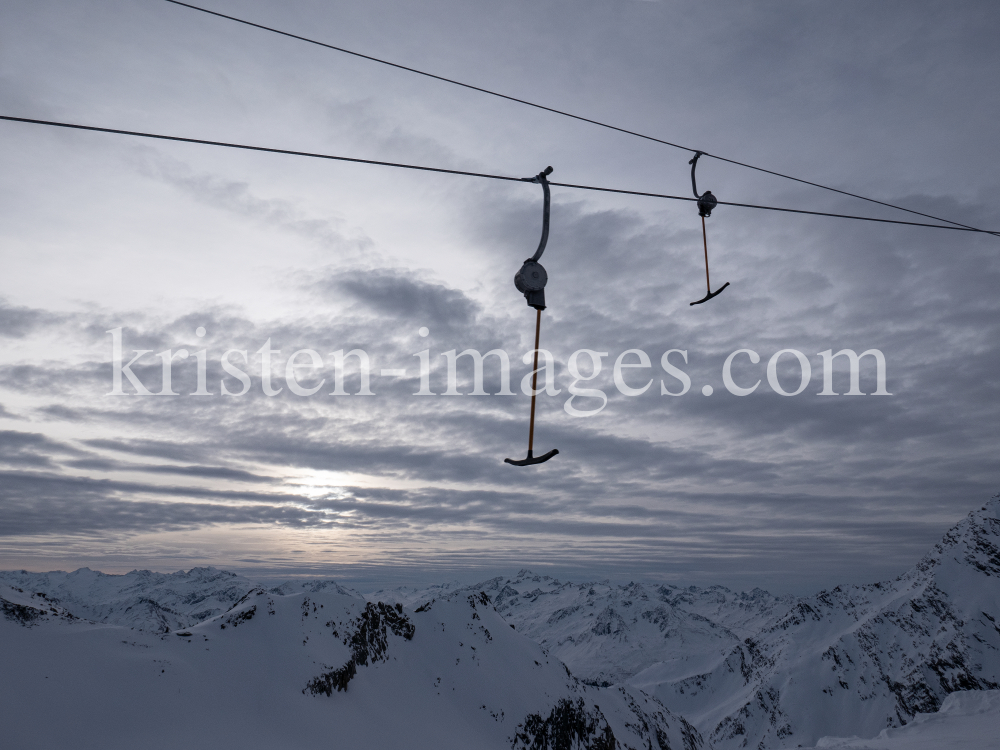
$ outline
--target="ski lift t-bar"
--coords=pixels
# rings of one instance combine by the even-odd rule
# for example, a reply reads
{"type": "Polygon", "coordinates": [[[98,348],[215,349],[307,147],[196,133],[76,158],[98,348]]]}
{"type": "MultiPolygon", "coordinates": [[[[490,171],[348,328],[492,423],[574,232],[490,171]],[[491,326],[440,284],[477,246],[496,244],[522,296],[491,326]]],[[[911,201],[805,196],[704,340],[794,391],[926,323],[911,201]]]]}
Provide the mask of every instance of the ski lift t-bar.
{"type": "Polygon", "coordinates": [[[705,225],[705,219],[710,216],[712,211],[719,203],[710,190],[700,195],[697,189],[695,173],[698,160],[704,152],[696,151],[694,156],[690,161],[692,186],[702,222],[707,294],[700,300],[690,303],[691,306],[701,304],[713,298],[722,292],[730,284],[727,282],[715,292],[711,292],[707,246],[707,233],[705,225]]]}
{"type": "Polygon", "coordinates": [[[532,388],[527,457],[522,460],[506,458],[504,462],[517,466],[525,466],[544,463],[559,453],[556,448],[536,458],[533,455],[533,438],[537,389],[538,354],[540,338],[541,313],[545,308],[544,288],[547,282],[547,273],[538,261],[546,248],[549,231],[550,201],[550,190],[547,177],[554,169],[550,166],[534,177],[523,180],[542,184],[544,197],[542,234],[539,245],[533,256],[525,261],[514,279],[516,288],[525,296],[528,306],[536,309],[536,323],[532,380],[532,388]]]}

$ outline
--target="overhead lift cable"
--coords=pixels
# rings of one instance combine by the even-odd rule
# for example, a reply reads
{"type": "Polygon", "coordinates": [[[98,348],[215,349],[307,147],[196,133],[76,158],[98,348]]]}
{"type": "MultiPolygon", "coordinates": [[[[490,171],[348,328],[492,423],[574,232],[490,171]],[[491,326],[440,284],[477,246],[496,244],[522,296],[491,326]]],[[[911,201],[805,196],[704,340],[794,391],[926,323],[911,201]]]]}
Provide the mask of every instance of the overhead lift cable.
{"type": "MultiPolygon", "coordinates": [[[[355,163],[515,182],[523,182],[523,178],[459,170],[293,150],[135,131],[4,115],[0,115],[0,120],[70,129],[219,147],[355,163]]],[[[763,205],[718,201],[716,205],[723,205],[753,209],[910,226],[991,234],[1000,237],[1000,232],[969,227],[914,222],[763,205]]],[[[549,182],[549,186],[626,195],[692,202],[698,202],[696,198],[622,189],[567,183],[549,182]]]]}
{"type": "Polygon", "coordinates": [[[898,210],[954,225],[966,229],[1000,236],[997,232],[982,230],[945,218],[936,216],[778,172],[679,144],[614,125],[533,102],[379,58],[243,19],[177,0],[165,0],[166,2],[304,42],[465,88],[591,124],[650,141],[709,157],[735,165],[898,210]]]}

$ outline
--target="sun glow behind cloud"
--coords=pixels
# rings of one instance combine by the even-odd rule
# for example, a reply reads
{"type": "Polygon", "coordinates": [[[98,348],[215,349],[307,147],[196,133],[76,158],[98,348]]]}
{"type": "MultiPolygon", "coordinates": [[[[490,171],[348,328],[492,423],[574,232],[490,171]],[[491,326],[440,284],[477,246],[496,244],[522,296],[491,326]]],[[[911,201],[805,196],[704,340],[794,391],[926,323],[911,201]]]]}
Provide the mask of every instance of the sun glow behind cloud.
{"type": "MultiPolygon", "coordinates": [[[[510,277],[539,241],[540,188],[168,144],[147,145],[95,134],[54,134],[5,123],[0,161],[3,221],[0,323],[0,567],[175,567],[210,564],[288,572],[392,569],[450,571],[523,566],[790,588],[897,573],[969,507],[996,490],[998,256],[993,238],[718,209],[708,223],[713,278],[733,285],[709,305],[690,308],[704,286],[700,223],[689,205],[554,190],[542,346],[555,352],[560,396],[540,399],[535,447],[562,451],[552,463],[522,473],[501,463],[526,448],[528,401],[518,390],[535,322],[510,277]],[[515,396],[417,398],[417,352],[431,350],[434,391],[443,392],[446,350],[509,351],[515,396]],[[822,398],[818,351],[874,348],[886,352],[892,397],[822,398]],[[160,351],[189,351],[174,367],[178,397],[110,397],[110,330],[120,327],[128,352],[151,350],[135,371],[156,391],[160,351]],[[567,415],[568,357],[581,347],[610,353],[594,384],[610,397],[605,411],[587,420],[567,415]],[[371,354],[375,397],[331,397],[330,352],[358,347],[371,354]],[[785,347],[800,350],[813,360],[813,380],[802,396],[783,398],[767,386],[766,361],[785,347]],[[615,357],[628,348],[643,349],[654,362],[655,383],[641,398],[619,395],[610,377],[615,357]],[[324,356],[326,385],[312,398],[292,395],[282,377],[286,357],[306,347],[324,356]],[[658,358],[669,349],[687,350],[691,391],[682,397],[660,396],[658,358]],[[220,396],[221,355],[246,350],[253,387],[243,398],[220,396]],[[762,364],[737,363],[739,382],[763,384],[752,397],[731,397],[721,383],[722,362],[739,347],[760,352],[762,364]],[[259,348],[268,340],[276,351],[274,399],[261,393],[259,348]],[[210,397],[195,397],[195,352],[207,350],[210,397]],[[406,378],[380,378],[382,369],[409,368],[406,378]]],[[[363,6],[340,8],[336,21],[318,6],[249,4],[241,12],[307,24],[311,35],[343,39],[463,77],[791,172],[981,225],[1000,226],[992,152],[980,135],[998,113],[983,97],[996,45],[972,45],[994,22],[912,11],[938,29],[926,39],[911,21],[878,9],[880,24],[863,23],[838,7],[812,8],[810,17],[732,6],[723,15],[693,8],[680,20],[668,4],[586,5],[570,18],[544,2],[529,25],[514,6],[472,11],[458,3],[432,18],[391,2],[377,7],[400,22],[373,35],[363,6]],[[978,110],[958,123],[947,103],[975,94],[978,110]],[[953,72],[946,87],[925,76],[927,58],[953,72]],[[887,43],[907,37],[924,41],[920,55],[887,43]],[[854,39],[848,71],[837,41],[854,39]]],[[[0,35],[8,73],[0,83],[1,111],[527,176],[552,163],[560,180],[687,195],[687,155],[324,55],[195,20],[166,9],[128,4],[91,12],[44,3],[12,11],[0,35]]],[[[854,212],[854,203],[712,161],[698,175],[720,198],[854,212]]]]}

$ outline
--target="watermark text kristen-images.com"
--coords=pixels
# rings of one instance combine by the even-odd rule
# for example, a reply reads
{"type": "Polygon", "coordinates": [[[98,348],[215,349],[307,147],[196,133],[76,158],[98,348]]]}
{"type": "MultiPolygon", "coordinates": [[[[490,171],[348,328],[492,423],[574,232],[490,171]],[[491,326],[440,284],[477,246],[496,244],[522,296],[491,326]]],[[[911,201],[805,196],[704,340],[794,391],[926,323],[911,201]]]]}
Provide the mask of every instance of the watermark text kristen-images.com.
{"type": "MultiPolygon", "coordinates": [[[[247,370],[251,360],[247,350],[229,349],[218,360],[227,377],[220,378],[217,391],[209,388],[207,348],[194,353],[194,363],[177,363],[191,356],[186,349],[160,351],[136,350],[127,363],[123,356],[122,327],[108,331],[112,338],[112,391],[106,395],[175,396],[244,396],[254,387],[247,370]],[[174,366],[190,368],[194,364],[197,387],[187,395],[173,390],[174,366]],[[132,369],[154,361],[149,355],[159,359],[159,392],[150,391],[132,369]]],[[[573,417],[590,417],[602,412],[609,400],[603,389],[592,386],[609,364],[615,389],[627,397],[643,396],[659,381],[659,395],[680,397],[691,390],[691,377],[680,367],[688,363],[688,350],[670,349],[660,355],[658,372],[648,354],[640,349],[627,349],[616,356],[612,365],[610,353],[580,348],[569,356],[565,367],[572,379],[563,409],[573,417]],[[587,399],[586,409],[576,399],[587,399]]],[[[264,395],[274,397],[286,388],[296,396],[373,396],[371,361],[364,349],[330,351],[326,362],[315,349],[299,349],[281,363],[269,337],[257,352],[261,368],[259,386],[264,395]],[[353,394],[344,389],[348,365],[359,385],[353,394]],[[329,378],[333,389],[321,394],[329,378]],[[275,368],[284,376],[278,386],[275,368]],[[308,388],[301,383],[303,377],[310,381],[308,388]]],[[[439,355],[445,359],[447,388],[441,392],[431,391],[432,359],[429,348],[415,354],[420,386],[413,396],[515,396],[510,387],[510,358],[504,350],[496,349],[483,353],[473,349],[445,351],[439,355]],[[484,390],[484,376],[488,359],[498,370],[498,386],[494,394],[484,390]],[[458,390],[460,359],[464,368],[472,367],[472,390],[465,394],[458,390]]],[[[817,352],[823,374],[823,387],[815,396],[866,395],[861,389],[861,362],[867,359],[874,367],[875,390],[868,395],[893,395],[886,390],[886,360],[880,349],[869,349],[859,354],[849,349],[817,352]],[[849,389],[842,394],[834,390],[834,362],[838,359],[848,367],[846,378],[849,389]]],[[[762,372],[773,392],[790,397],[805,393],[813,376],[809,357],[796,349],[782,349],[772,354],[762,372]],[[797,368],[798,380],[795,390],[786,390],[779,379],[778,368],[781,359],[797,368]]],[[[739,357],[756,366],[762,362],[759,353],[742,347],[727,356],[722,366],[722,381],[729,394],[742,397],[755,392],[765,379],[746,376],[746,382],[737,383],[732,370],[739,357]]],[[[555,360],[550,350],[538,349],[538,395],[559,396],[563,391],[555,386],[555,360]]],[[[409,368],[379,369],[379,378],[410,378],[409,368]]],[[[532,371],[521,378],[520,391],[532,396],[532,371]]],[[[536,353],[532,349],[524,354],[521,362],[530,366],[536,353]]],[[[714,388],[707,384],[700,389],[704,396],[712,395],[714,388]]],[[[206,329],[199,327],[195,334],[204,337],[206,329]]],[[[428,335],[427,328],[420,328],[420,336],[428,335]]]]}

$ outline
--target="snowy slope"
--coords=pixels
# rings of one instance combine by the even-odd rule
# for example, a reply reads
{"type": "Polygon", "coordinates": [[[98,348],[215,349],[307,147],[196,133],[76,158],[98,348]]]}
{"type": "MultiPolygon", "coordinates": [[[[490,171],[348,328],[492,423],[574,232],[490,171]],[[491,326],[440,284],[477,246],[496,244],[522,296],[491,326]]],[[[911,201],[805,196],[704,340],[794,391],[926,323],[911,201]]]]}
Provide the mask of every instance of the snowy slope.
{"type": "Polygon", "coordinates": [[[583,685],[537,644],[511,629],[483,596],[454,596],[413,611],[328,591],[281,594],[253,588],[229,610],[181,631],[159,634],[75,618],[40,595],[0,585],[0,704],[5,710],[0,732],[5,748],[145,748],[290,748],[525,749],[558,748],[696,750],[704,745],[698,733],[645,694],[623,687],[601,689],[583,685]]]}
{"type": "MultiPolygon", "coordinates": [[[[720,587],[684,588],[635,584],[567,583],[523,570],[513,578],[496,578],[468,588],[487,590],[505,619],[566,663],[582,679],[599,684],[623,682],[657,696],[676,713],[691,721],[719,748],[809,746],[825,735],[876,736],[882,729],[903,726],[917,714],[935,712],[951,691],[995,689],[1000,681],[1000,500],[995,498],[955,526],[915,567],[894,581],[836,588],[807,598],[775,597],[759,589],[738,594],[720,587]]],[[[427,592],[409,589],[381,593],[414,602],[427,592]]]]}
{"type": "Polygon", "coordinates": [[[650,692],[701,729],[719,750],[742,747],[811,746],[824,735],[873,737],[885,728],[899,727],[911,721],[918,712],[931,713],[941,707],[947,695],[955,691],[1000,688],[1000,498],[995,498],[955,526],[915,567],[894,581],[838,588],[799,600],[788,613],[732,649],[723,662],[702,674],[680,680],[664,679],[655,667],[635,676],[629,683],[650,692]]]}
{"type": "Polygon", "coordinates": [[[389,603],[400,603],[407,607],[416,607],[433,599],[444,598],[458,591],[476,592],[484,589],[462,584],[454,581],[440,584],[433,584],[425,586],[402,586],[390,588],[384,588],[362,594],[366,599],[374,602],[381,601],[389,603]]]}
{"type": "MultiPolygon", "coordinates": [[[[35,573],[24,571],[0,571],[0,582],[32,592],[43,593],[52,601],[70,610],[77,616],[97,622],[126,626],[161,633],[188,627],[215,616],[227,610],[257,584],[236,574],[207,567],[167,574],[144,571],[133,571],[124,575],[110,575],[84,568],[70,573],[63,572],[35,573]]],[[[360,597],[357,593],[328,580],[312,580],[294,583],[286,582],[273,591],[286,594],[298,591],[327,591],[360,597]]]]}
{"type": "Polygon", "coordinates": [[[885,729],[874,739],[822,737],[815,747],[848,750],[987,750],[1000,748],[1000,691],[961,691],[950,693],[937,713],[918,713],[909,724],[902,728],[885,729]]]}
{"type": "MultiPolygon", "coordinates": [[[[145,693],[173,673],[166,665],[186,665],[176,688],[242,720],[271,722],[266,704],[271,698],[304,726],[295,742],[312,743],[322,723],[293,693],[334,701],[367,688],[375,707],[355,708],[358,716],[385,709],[376,694],[382,691],[425,708],[442,721],[491,737],[485,747],[548,747],[536,738],[575,727],[597,748],[606,724],[623,746],[656,747],[656,726],[675,744],[696,741],[677,716],[686,717],[719,749],[813,746],[823,737],[876,737],[884,728],[889,743],[897,729],[945,706],[949,693],[1000,689],[1000,498],[995,498],[955,526],[915,567],[892,582],[840,587],[805,598],[775,597],[761,590],[735,593],[721,587],[683,588],[642,584],[568,583],[524,570],[512,578],[494,578],[472,587],[453,584],[382,591],[365,599],[331,581],[301,581],[263,590],[241,576],[208,568],[166,575],[141,571],[114,577],[84,569],[71,573],[0,572],[0,649],[17,657],[0,664],[0,706],[7,696],[31,714],[32,701],[46,701],[44,690],[20,694],[24,674],[41,674],[77,686],[74,694],[57,691],[66,710],[87,726],[84,706],[96,711],[82,674],[130,705],[156,712],[145,693]],[[362,664],[354,654],[351,638],[376,613],[393,654],[392,660],[362,664]],[[450,683],[462,700],[424,704],[427,684],[413,675],[432,673],[450,683]],[[296,624],[290,614],[307,599],[345,612],[316,628],[303,609],[296,624]],[[268,617],[233,620],[253,606],[246,595],[268,601],[268,617]],[[392,632],[393,611],[415,628],[413,639],[392,632]],[[491,631],[483,644],[452,635],[481,626],[491,631]],[[374,677],[398,668],[399,695],[374,677]],[[152,683],[134,671],[155,662],[160,665],[152,683]],[[495,732],[482,728],[478,711],[491,715],[495,732]],[[258,714],[243,716],[243,702],[257,707],[258,714]],[[655,696],[673,715],[637,691],[655,696]],[[378,601],[403,603],[403,613],[378,601]],[[588,684],[575,682],[557,660],[588,684]],[[487,592],[495,608],[474,597],[487,592]],[[263,621],[284,622],[280,628],[258,625],[263,621]],[[193,648],[200,633],[205,650],[193,648]]],[[[212,714],[183,703],[184,716],[208,726],[212,714]]],[[[945,717],[927,726],[961,721],[956,708],[945,717]]],[[[117,717],[135,729],[139,720],[117,717]]],[[[379,728],[387,742],[394,730],[379,728]]]]}
{"type": "MultiPolygon", "coordinates": [[[[469,587],[448,587],[457,591],[484,591],[491,596],[497,609],[518,631],[537,641],[571,668],[575,674],[593,684],[617,684],[656,664],[663,680],[680,678],[706,671],[722,661],[741,640],[793,606],[793,597],[775,597],[760,589],[747,593],[730,591],[720,585],[707,588],[635,584],[615,585],[605,582],[575,584],[521,570],[514,578],[497,577],[469,587]]],[[[438,586],[425,589],[403,588],[376,592],[380,598],[414,605],[435,595],[438,586]]]]}

